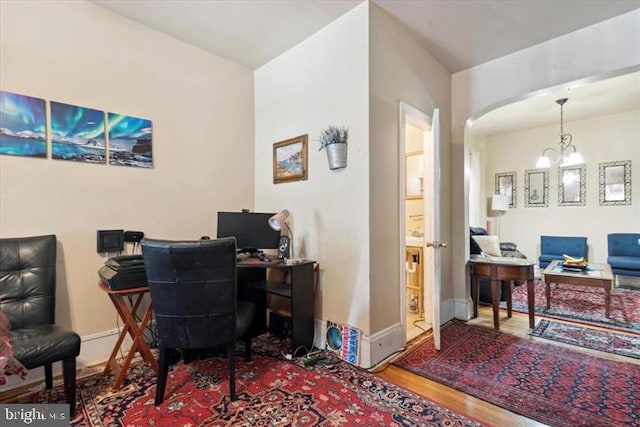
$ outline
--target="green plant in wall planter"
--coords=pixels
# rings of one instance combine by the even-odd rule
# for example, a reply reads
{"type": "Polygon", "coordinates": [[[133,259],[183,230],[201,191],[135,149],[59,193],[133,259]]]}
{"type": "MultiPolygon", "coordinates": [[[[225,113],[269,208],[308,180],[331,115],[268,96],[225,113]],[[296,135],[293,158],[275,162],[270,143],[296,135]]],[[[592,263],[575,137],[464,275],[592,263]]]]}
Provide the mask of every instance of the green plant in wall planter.
{"type": "Polygon", "coordinates": [[[325,129],[321,130],[319,139],[320,145],[319,150],[326,149],[327,157],[330,170],[345,168],[347,165],[347,150],[348,130],[345,126],[341,127],[330,125],[325,129]]]}

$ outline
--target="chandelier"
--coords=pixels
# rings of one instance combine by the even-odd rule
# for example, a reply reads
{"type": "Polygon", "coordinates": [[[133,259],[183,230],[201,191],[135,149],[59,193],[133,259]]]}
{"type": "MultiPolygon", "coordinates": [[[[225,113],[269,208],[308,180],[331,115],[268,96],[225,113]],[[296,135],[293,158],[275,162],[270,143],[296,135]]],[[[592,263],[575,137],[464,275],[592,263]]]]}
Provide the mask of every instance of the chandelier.
{"type": "Polygon", "coordinates": [[[572,142],[572,134],[564,133],[563,126],[563,106],[568,100],[568,98],[562,98],[555,101],[560,107],[560,133],[559,150],[554,148],[548,147],[543,150],[542,155],[537,161],[535,167],[538,168],[548,168],[551,166],[552,162],[546,153],[551,152],[555,153],[555,158],[553,163],[557,163],[560,167],[575,165],[583,163],[583,159],[575,146],[572,142]]]}

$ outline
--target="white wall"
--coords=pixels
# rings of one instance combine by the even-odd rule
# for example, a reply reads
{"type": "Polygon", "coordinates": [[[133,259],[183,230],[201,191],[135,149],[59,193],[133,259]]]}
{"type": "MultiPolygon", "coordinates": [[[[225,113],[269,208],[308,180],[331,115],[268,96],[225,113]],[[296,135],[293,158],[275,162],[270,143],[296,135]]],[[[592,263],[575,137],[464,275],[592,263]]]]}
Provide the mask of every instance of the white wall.
{"type": "Polygon", "coordinates": [[[59,241],[57,296],[57,322],[73,328],[82,336],[113,329],[118,324],[116,311],[107,297],[97,286],[97,271],[105,260],[96,253],[96,230],[115,228],[141,230],[151,237],[185,239],[215,234],[216,210],[253,207],[253,83],[251,70],[211,55],[84,1],[28,2],[4,2],[0,3],[0,86],[2,90],[150,119],[153,123],[154,169],[129,168],[41,159],[0,156],[0,235],[4,237],[55,233],[59,241]]]}
{"type": "Polygon", "coordinates": [[[632,195],[640,195],[640,179],[634,176],[633,169],[640,166],[640,110],[633,111],[570,122],[565,121],[564,131],[572,134],[574,143],[584,158],[586,169],[586,206],[558,207],[558,179],[557,166],[549,169],[549,207],[524,207],[524,182],[526,169],[532,169],[543,148],[557,145],[558,126],[548,126],[490,136],[480,145],[482,158],[486,159],[484,170],[485,176],[484,188],[486,194],[492,194],[494,189],[494,174],[499,172],[517,171],[517,206],[500,217],[500,241],[513,241],[529,259],[537,259],[540,254],[540,235],[574,235],[588,237],[589,261],[606,263],[607,253],[607,234],[615,232],[640,232],[640,198],[632,197],[632,204],[619,206],[599,206],[598,163],[623,160],[632,160],[632,195]]]}
{"type": "Polygon", "coordinates": [[[363,3],[282,55],[255,71],[255,207],[261,211],[277,211],[286,207],[293,213],[290,222],[294,234],[296,254],[319,261],[321,270],[320,287],[316,296],[316,318],[347,323],[369,334],[369,228],[368,179],[369,173],[368,82],[368,3],[363,3]],[[274,185],[272,179],[272,161],[273,143],[304,134],[309,134],[308,180],[274,185]],[[331,124],[348,126],[349,131],[348,168],[333,171],[329,170],[325,152],[319,151],[317,139],[321,130],[331,124]]]}
{"type": "MultiPolygon", "coordinates": [[[[400,318],[400,288],[399,237],[404,231],[399,229],[399,202],[400,198],[399,156],[404,155],[399,149],[399,102],[404,101],[428,115],[432,115],[435,108],[440,108],[441,142],[441,160],[439,166],[442,178],[442,198],[440,208],[442,241],[448,241],[450,230],[448,210],[450,202],[450,190],[448,177],[450,173],[450,73],[416,40],[411,32],[398,21],[376,5],[372,3],[370,35],[371,42],[370,67],[370,138],[371,154],[370,162],[371,246],[371,331],[379,331],[396,323],[400,318]]],[[[442,301],[452,297],[449,272],[449,252],[442,250],[443,273],[442,282],[442,301]]]]}
{"type": "Polygon", "coordinates": [[[465,125],[468,118],[476,118],[490,110],[531,92],[567,84],[573,81],[614,72],[640,64],[640,10],[631,12],[537,45],[453,75],[452,82],[452,189],[453,196],[451,206],[453,243],[454,247],[452,270],[455,297],[469,302],[468,277],[466,270],[466,262],[468,251],[468,223],[467,216],[468,194],[468,177],[467,172],[468,152],[465,148],[465,125]]]}

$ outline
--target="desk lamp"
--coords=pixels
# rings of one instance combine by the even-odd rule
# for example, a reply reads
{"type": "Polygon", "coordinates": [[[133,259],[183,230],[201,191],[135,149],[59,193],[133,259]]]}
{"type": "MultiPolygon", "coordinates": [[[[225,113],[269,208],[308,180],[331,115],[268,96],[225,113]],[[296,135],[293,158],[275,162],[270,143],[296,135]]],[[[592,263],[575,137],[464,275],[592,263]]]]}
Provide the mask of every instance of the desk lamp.
{"type": "Polygon", "coordinates": [[[271,228],[276,231],[281,231],[283,224],[287,228],[290,239],[291,251],[291,257],[285,258],[284,261],[287,264],[294,264],[302,262],[302,258],[294,257],[294,239],[293,234],[291,229],[288,225],[286,221],[290,214],[290,210],[284,209],[278,213],[274,215],[268,219],[268,223],[271,228]]]}

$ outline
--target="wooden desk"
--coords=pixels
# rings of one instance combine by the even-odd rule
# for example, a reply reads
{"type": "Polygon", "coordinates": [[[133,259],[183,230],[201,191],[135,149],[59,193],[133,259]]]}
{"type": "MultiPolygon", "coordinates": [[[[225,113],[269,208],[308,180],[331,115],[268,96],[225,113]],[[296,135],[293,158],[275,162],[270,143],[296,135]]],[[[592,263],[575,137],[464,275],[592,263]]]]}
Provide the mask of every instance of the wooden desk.
{"type": "Polygon", "coordinates": [[[150,350],[144,338],[143,333],[152,315],[152,305],[150,304],[144,312],[140,325],[138,325],[135,316],[141,304],[143,297],[150,291],[147,286],[135,288],[119,290],[112,290],[101,279],[98,286],[108,294],[112,302],[124,324],[117,341],[106,364],[104,371],[105,374],[113,371],[116,376],[114,388],[119,389],[122,385],[127,371],[134,355],[137,351],[145,361],[149,362],[156,373],[158,372],[158,364],[150,350]],[[132,344],[126,354],[122,366],[118,363],[117,356],[128,333],[132,340],[132,344]],[[130,298],[136,297],[134,301],[130,306],[126,301],[130,298]]]}
{"type": "Polygon", "coordinates": [[[587,271],[583,272],[577,272],[563,271],[561,263],[563,261],[555,260],[546,267],[542,274],[543,280],[546,285],[546,308],[550,310],[551,283],[603,288],[605,296],[605,317],[610,318],[610,292],[613,287],[614,281],[614,276],[608,264],[603,264],[589,263],[589,267],[587,271]]]}
{"type": "Polygon", "coordinates": [[[289,300],[292,326],[292,347],[291,352],[297,356],[304,354],[313,348],[315,312],[314,261],[306,260],[296,264],[286,264],[278,261],[264,262],[254,259],[246,259],[237,263],[238,271],[238,293],[239,299],[253,302],[256,306],[256,312],[251,330],[253,336],[259,335],[267,331],[266,312],[266,306],[267,294],[277,295],[289,300]],[[267,281],[267,269],[279,269],[288,276],[287,283],[267,281]]]}
{"type": "Polygon", "coordinates": [[[480,257],[472,256],[471,261],[471,279],[473,306],[473,317],[478,317],[479,283],[479,279],[483,277],[491,279],[492,303],[494,322],[494,329],[499,330],[499,302],[498,291],[499,281],[503,280],[508,282],[505,287],[507,303],[508,317],[512,316],[511,280],[525,280],[527,284],[527,294],[529,318],[529,329],[535,328],[535,309],[534,268],[535,262],[524,259],[505,257],[480,257]]]}

